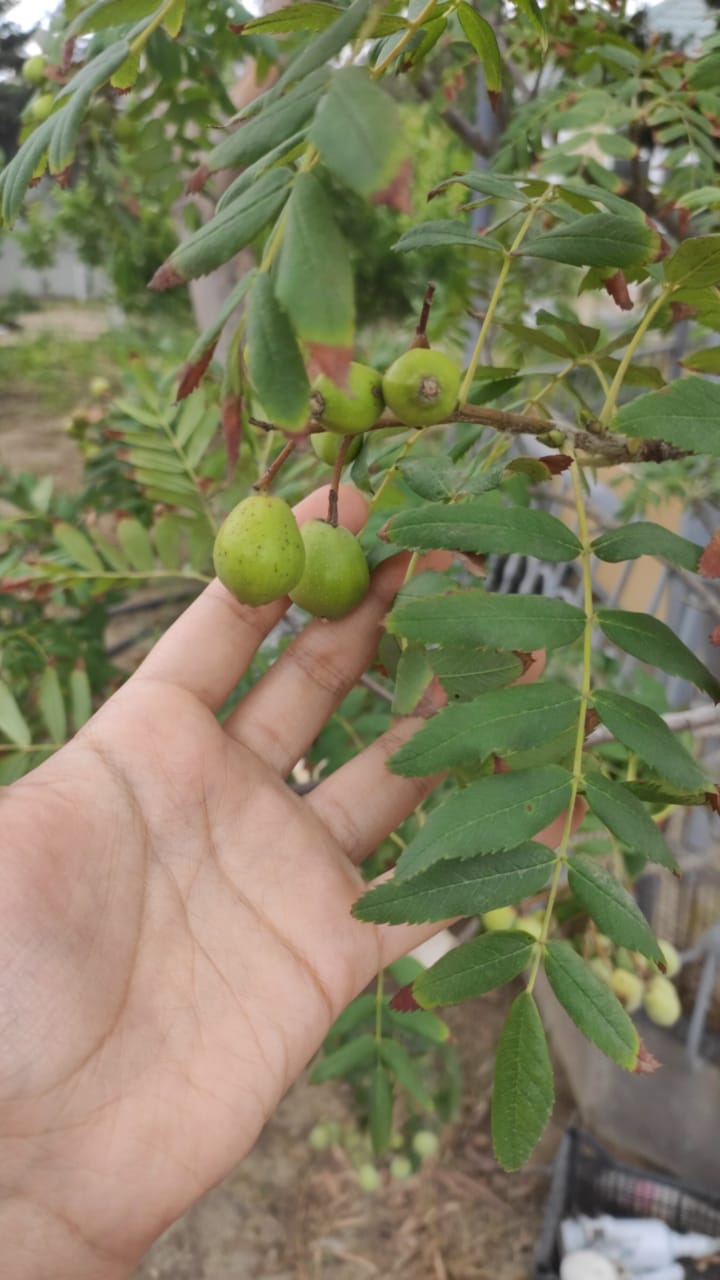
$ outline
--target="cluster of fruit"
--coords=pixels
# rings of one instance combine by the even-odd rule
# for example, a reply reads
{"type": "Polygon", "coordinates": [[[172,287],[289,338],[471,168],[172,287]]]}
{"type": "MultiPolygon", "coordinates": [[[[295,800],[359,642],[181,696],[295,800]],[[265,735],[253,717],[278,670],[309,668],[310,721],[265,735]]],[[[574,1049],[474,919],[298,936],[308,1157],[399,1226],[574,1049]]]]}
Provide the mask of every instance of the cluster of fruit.
{"type": "MultiPolygon", "coordinates": [[[[382,1173],[372,1159],[369,1138],[354,1128],[343,1126],[332,1120],[315,1125],[309,1135],[309,1143],[314,1150],[322,1151],[334,1146],[339,1146],[345,1149],[355,1169],[358,1186],[365,1192],[374,1193],[382,1187],[382,1173]]],[[[430,1129],[417,1129],[408,1142],[407,1137],[398,1131],[391,1136],[390,1149],[396,1153],[391,1156],[388,1166],[389,1176],[396,1181],[405,1181],[416,1172],[423,1160],[431,1159],[438,1154],[439,1142],[437,1135],[430,1129]]]]}
{"type": "MultiPolygon", "coordinates": [[[[357,539],[347,529],[316,519],[299,528],[288,505],[281,499],[261,493],[244,499],[229,513],[218,532],[213,553],[217,576],[239,601],[256,607],[286,595],[313,615],[328,618],[341,618],[360,602],[368,590],[369,572],[365,555],[357,539]]],[[[340,387],[325,375],[319,375],[312,384],[311,409],[314,425],[323,429],[312,432],[311,441],[318,456],[331,465],[336,464],[343,440],[352,437],[344,456],[349,462],[360,448],[362,434],[376,424],[386,405],[405,426],[427,426],[448,420],[457,404],[461,373],[456,363],[445,354],[422,347],[408,349],[383,375],[366,365],[351,363],[346,387],[340,387]]]]}
{"type": "Polygon", "coordinates": [[[637,1012],[642,1006],[649,1019],[661,1027],[671,1027],[680,1019],[682,1008],[677,990],[671,979],[679,973],[682,961],[675,947],[669,941],[661,940],[659,944],[664,958],[666,974],[658,973],[654,965],[640,954],[615,945],[605,935],[597,934],[596,939],[596,953],[588,963],[597,976],[607,983],[630,1014],[637,1012]]]}

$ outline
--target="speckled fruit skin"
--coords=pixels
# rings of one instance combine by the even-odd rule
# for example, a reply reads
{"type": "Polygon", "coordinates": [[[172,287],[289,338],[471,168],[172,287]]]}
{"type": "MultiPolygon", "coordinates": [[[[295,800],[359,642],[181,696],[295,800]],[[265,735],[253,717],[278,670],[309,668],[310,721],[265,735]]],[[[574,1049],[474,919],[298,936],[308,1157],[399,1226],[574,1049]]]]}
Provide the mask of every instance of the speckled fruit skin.
{"type": "Polygon", "coordinates": [[[314,616],[334,619],[342,617],[358,605],[367,592],[369,581],[369,570],[363,550],[354,535],[342,527],[336,527],[319,520],[306,523],[301,531],[305,549],[305,568],[299,581],[290,594],[292,600],[314,616]]]}
{"type": "Polygon", "coordinates": [[[382,383],[383,394],[387,405],[406,425],[420,427],[449,420],[458,400],[462,372],[453,359],[438,351],[414,347],[401,355],[385,373],[382,383]]]}
{"type": "Polygon", "coordinates": [[[305,548],[301,534],[290,507],[282,499],[264,495],[253,495],[243,500],[229,513],[218,532],[214,547],[214,566],[218,577],[223,584],[240,602],[254,606],[265,604],[288,593],[300,581],[305,562],[305,548]]]}
{"type": "Polygon", "coordinates": [[[312,416],[328,430],[342,435],[362,433],[371,427],[383,412],[382,375],[368,366],[352,362],[349,371],[347,389],[340,388],[324,374],[317,375],[312,385],[311,406],[312,416]]]}
{"type": "MultiPolygon", "coordinates": [[[[330,466],[334,466],[341,446],[343,442],[343,436],[336,432],[314,432],[310,437],[313,450],[321,460],[330,466]]],[[[345,464],[349,464],[358,454],[362,446],[362,439],[359,434],[350,441],[345,458],[345,464]]]]}

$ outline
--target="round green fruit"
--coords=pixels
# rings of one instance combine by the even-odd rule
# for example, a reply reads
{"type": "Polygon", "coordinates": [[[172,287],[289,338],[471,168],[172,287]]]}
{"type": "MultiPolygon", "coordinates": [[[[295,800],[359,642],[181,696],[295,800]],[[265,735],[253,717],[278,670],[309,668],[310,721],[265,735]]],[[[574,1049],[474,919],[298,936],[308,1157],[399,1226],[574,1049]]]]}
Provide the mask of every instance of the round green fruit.
{"type": "Polygon", "coordinates": [[[223,584],[240,602],[254,606],[265,604],[286,594],[300,581],[305,563],[305,549],[301,534],[290,507],[282,499],[265,495],[253,495],[240,502],[228,515],[218,531],[214,547],[214,566],[218,577],[223,584]]]}
{"type": "Polygon", "coordinates": [[[374,1193],[380,1188],[381,1182],[380,1174],[375,1166],[369,1163],[364,1163],[357,1169],[357,1180],[358,1184],[362,1190],[368,1193],[374,1193]]]}
{"type": "Polygon", "coordinates": [[[676,989],[670,979],[661,975],[652,978],[647,985],[643,999],[644,1009],[650,1019],[656,1024],[662,1027],[671,1027],[677,1022],[681,1015],[682,1011],[680,1000],[676,989]]]}
{"type": "Polygon", "coordinates": [[[53,110],[54,102],[54,95],[51,93],[43,93],[34,98],[31,104],[31,117],[34,122],[39,124],[48,119],[53,110]]]}
{"type": "Polygon", "coordinates": [[[40,55],[34,55],[27,59],[24,63],[21,70],[22,77],[29,83],[37,86],[43,83],[45,76],[46,61],[44,57],[40,55]]]}
{"type": "Polygon", "coordinates": [[[369,582],[369,570],[363,550],[354,535],[341,526],[335,527],[321,520],[313,520],[304,525],[301,532],[305,550],[305,566],[301,577],[290,593],[292,600],[314,616],[336,619],[342,617],[358,605],[367,593],[369,582]]]}
{"type": "Polygon", "coordinates": [[[429,1130],[419,1130],[414,1136],[412,1142],[413,1150],[421,1159],[436,1156],[439,1146],[439,1141],[436,1134],[429,1130]]]}
{"type": "Polygon", "coordinates": [[[364,432],[374,424],[383,411],[382,380],[380,373],[366,365],[353,362],[350,366],[346,390],[340,387],[324,374],[320,374],[313,382],[311,400],[311,415],[329,431],[341,434],[355,434],[364,432]]]}
{"type": "Polygon", "coordinates": [[[451,358],[439,351],[415,348],[407,351],[392,364],[383,377],[382,390],[386,404],[406,425],[419,427],[449,420],[457,404],[461,378],[461,369],[451,358]]]}
{"type": "Polygon", "coordinates": [[[682,962],[679,953],[673,944],[666,940],[660,938],[659,946],[662,953],[665,965],[665,976],[672,979],[680,970],[682,966],[682,962]]]}
{"type": "Polygon", "coordinates": [[[120,114],[115,118],[113,128],[115,137],[118,141],[125,142],[129,141],[135,137],[137,133],[137,128],[135,123],[125,114],[120,114]]]}
{"type": "Polygon", "coordinates": [[[407,1180],[412,1174],[413,1170],[411,1161],[406,1156],[395,1156],[390,1163],[390,1174],[393,1179],[398,1180],[407,1180]]]}
{"type": "Polygon", "coordinates": [[[102,376],[98,376],[91,379],[89,386],[90,395],[96,398],[102,398],[110,391],[111,385],[108,379],[102,376]]]}
{"type": "Polygon", "coordinates": [[[509,930],[513,929],[517,922],[517,911],[511,906],[499,908],[482,914],[481,919],[486,930],[491,932],[509,930]]]}
{"type": "Polygon", "coordinates": [[[330,1128],[327,1124],[319,1123],[311,1129],[308,1139],[310,1145],[314,1150],[319,1151],[327,1149],[333,1143],[333,1134],[330,1128]]]}
{"type": "Polygon", "coordinates": [[[640,1007],[643,996],[644,984],[637,974],[621,968],[615,968],[611,974],[610,983],[611,989],[623,1005],[628,1013],[635,1013],[640,1007]]]}
{"type": "MultiPolygon", "coordinates": [[[[310,438],[313,450],[321,460],[330,466],[334,466],[344,437],[337,433],[324,431],[313,433],[310,438]]],[[[349,464],[358,454],[362,446],[362,437],[358,435],[350,441],[345,457],[345,464],[349,464]]]]}
{"type": "Polygon", "coordinates": [[[600,956],[595,955],[588,962],[588,966],[591,971],[607,985],[611,985],[613,970],[611,964],[606,960],[600,956]]]}
{"type": "Polygon", "coordinates": [[[518,917],[514,926],[516,930],[522,931],[528,934],[537,940],[541,938],[543,922],[539,911],[529,915],[522,915],[518,917]]]}

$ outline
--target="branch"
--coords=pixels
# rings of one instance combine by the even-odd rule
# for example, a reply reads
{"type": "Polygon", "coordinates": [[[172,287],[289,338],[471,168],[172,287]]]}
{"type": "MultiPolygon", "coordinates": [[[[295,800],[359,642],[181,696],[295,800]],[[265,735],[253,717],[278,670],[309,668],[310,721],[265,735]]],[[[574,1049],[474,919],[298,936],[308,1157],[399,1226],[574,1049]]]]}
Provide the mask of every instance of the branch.
{"type": "MultiPolygon", "coordinates": [[[[494,153],[494,148],[483,132],[472,122],[454,107],[448,107],[440,112],[440,117],[456,135],[460,137],[474,152],[486,158],[490,158],[494,153]]],[[[435,95],[436,86],[431,77],[426,73],[422,73],[416,82],[416,88],[421,98],[427,101],[431,101],[435,95]]]]}

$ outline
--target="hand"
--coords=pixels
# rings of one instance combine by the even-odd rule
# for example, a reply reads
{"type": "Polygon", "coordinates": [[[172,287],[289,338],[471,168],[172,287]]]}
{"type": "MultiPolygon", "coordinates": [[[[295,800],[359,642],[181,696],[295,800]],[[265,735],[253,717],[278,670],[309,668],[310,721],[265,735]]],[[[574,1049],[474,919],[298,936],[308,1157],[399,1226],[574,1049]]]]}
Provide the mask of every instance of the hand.
{"type": "MultiPolygon", "coordinates": [[[[342,1008],[385,966],[440,926],[376,928],[354,921],[349,912],[364,883],[356,867],[429,791],[434,783],[393,777],[384,761],[418,724],[406,719],[302,799],[283,780],[374,656],[382,620],[402,579],[407,557],[399,557],[376,572],[367,600],[344,621],[308,625],[222,727],[214,715],[287,605],[287,600],[255,610],[238,605],[216,580],[162,639],[139,670],[66,747],[2,795],[3,855],[0,874],[0,1004],[3,1014],[0,1066],[0,1163],[3,1184],[13,1191],[0,1213],[6,1229],[4,1256],[17,1258],[12,1277],[124,1277],[158,1234],[241,1159],[342,1008]]],[[[349,488],[341,493],[340,517],[356,531],[367,516],[362,496],[349,488]]],[[[300,520],[325,513],[328,492],[319,491],[299,506],[300,520]]]]}
{"type": "MultiPolygon", "coordinates": [[[[285,600],[256,610],[240,606],[216,580],[172,627],[137,672],[66,747],[2,795],[3,856],[0,865],[0,1164],[6,1196],[0,1204],[0,1244],[11,1279],[112,1280],[126,1275],[161,1231],[240,1161],[343,1007],[385,966],[441,927],[374,927],[354,921],[349,910],[364,885],[357,866],[431,790],[435,780],[402,779],[386,771],[386,758],[418,727],[417,719],[405,719],[301,799],[283,781],[374,656],[383,618],[404,575],[407,556],[381,565],[364,603],[343,621],[309,624],[221,727],[214,715],[287,605],[285,600]]],[[[353,489],[341,492],[340,515],[356,531],[366,519],[365,501],[353,489]]],[[[300,521],[324,513],[328,491],[317,492],[298,507],[300,521]]]]}

